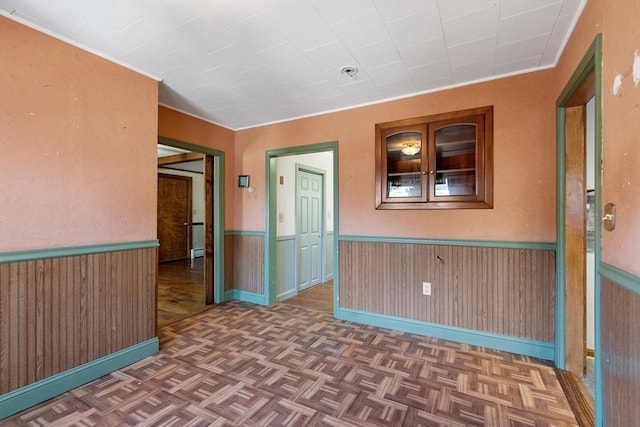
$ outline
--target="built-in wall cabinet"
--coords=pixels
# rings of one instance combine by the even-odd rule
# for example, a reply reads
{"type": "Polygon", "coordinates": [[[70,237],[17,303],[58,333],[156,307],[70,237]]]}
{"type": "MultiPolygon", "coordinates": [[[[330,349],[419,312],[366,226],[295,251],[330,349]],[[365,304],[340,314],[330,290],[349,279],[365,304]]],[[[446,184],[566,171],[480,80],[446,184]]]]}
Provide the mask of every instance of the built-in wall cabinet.
{"type": "Polygon", "coordinates": [[[493,166],[493,106],[376,124],[376,209],[439,209],[492,208],[493,166]]]}

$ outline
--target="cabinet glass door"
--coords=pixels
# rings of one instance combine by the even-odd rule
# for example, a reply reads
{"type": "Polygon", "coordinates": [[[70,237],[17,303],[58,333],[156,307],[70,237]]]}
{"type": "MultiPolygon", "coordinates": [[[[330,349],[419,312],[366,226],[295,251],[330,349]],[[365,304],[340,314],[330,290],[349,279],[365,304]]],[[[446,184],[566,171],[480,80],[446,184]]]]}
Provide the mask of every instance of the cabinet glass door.
{"type": "Polygon", "coordinates": [[[386,198],[395,200],[416,198],[421,199],[426,197],[425,190],[425,183],[423,178],[424,132],[412,130],[397,132],[385,136],[386,152],[386,198]]]}
{"type": "Polygon", "coordinates": [[[434,132],[435,146],[435,180],[434,193],[435,197],[450,196],[472,196],[476,194],[476,154],[477,126],[473,124],[456,124],[443,127],[434,132]]]}

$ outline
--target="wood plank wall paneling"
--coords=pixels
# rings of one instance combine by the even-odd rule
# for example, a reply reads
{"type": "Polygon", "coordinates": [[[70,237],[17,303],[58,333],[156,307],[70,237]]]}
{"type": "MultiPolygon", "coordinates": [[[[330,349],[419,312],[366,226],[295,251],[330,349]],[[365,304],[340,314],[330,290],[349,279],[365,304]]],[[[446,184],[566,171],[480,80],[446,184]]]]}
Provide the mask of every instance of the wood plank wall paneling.
{"type": "Polygon", "coordinates": [[[264,247],[264,237],[251,235],[228,235],[225,239],[225,254],[231,254],[226,256],[225,283],[225,291],[232,290],[238,290],[260,294],[264,293],[264,264],[265,260],[264,247]]]}
{"type": "Polygon", "coordinates": [[[0,395],[9,392],[155,337],[156,285],[157,248],[131,250],[25,261],[0,264],[0,395]]]}
{"type": "Polygon", "coordinates": [[[555,315],[555,251],[540,250],[367,242],[341,241],[339,246],[340,266],[340,307],[423,321],[553,343],[555,315]],[[432,296],[422,296],[422,282],[432,282],[432,296]]]}
{"type": "Polygon", "coordinates": [[[640,296],[629,291],[603,278],[601,294],[601,316],[603,399],[604,426],[619,427],[636,425],[640,419],[640,354],[640,334],[638,330],[640,323],[640,296]]]}
{"type": "Polygon", "coordinates": [[[234,247],[235,235],[225,235],[224,243],[225,247],[224,272],[224,290],[225,292],[233,290],[234,284],[234,247]]]}

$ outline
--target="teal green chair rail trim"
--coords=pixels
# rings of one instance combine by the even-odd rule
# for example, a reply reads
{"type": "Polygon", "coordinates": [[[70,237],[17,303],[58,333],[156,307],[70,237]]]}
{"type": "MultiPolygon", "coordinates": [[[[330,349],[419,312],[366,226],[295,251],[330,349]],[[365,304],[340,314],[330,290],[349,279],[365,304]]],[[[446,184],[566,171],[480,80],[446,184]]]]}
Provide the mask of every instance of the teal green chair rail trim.
{"type": "Polygon", "coordinates": [[[601,277],[604,278],[633,293],[640,296],[640,277],[605,263],[601,263],[599,270],[601,277]]]}
{"type": "Polygon", "coordinates": [[[543,250],[556,250],[556,244],[552,242],[535,242],[513,241],[470,240],[444,239],[416,238],[396,237],[367,236],[340,235],[337,240],[342,241],[369,242],[378,243],[388,243],[411,244],[430,245],[453,246],[488,247],[497,248],[520,249],[543,250]]]}
{"type": "Polygon", "coordinates": [[[547,360],[554,360],[554,344],[545,342],[463,328],[427,322],[346,308],[338,308],[335,312],[338,319],[380,327],[394,329],[406,332],[473,345],[511,352],[547,360]]]}
{"type": "Polygon", "coordinates": [[[0,417],[7,417],[77,387],[136,362],[159,351],[159,339],[155,337],[151,339],[87,363],[0,396],[0,417]]]}
{"type": "Polygon", "coordinates": [[[99,253],[114,252],[139,249],[154,248],[159,246],[158,240],[148,240],[146,241],[140,241],[102,244],[81,246],[39,249],[9,252],[0,253],[0,264],[5,263],[28,261],[42,259],[72,256],[87,255],[99,253]]]}
{"type": "Polygon", "coordinates": [[[225,231],[225,236],[247,236],[264,237],[266,232],[262,231],[252,231],[232,230],[228,230],[230,231],[225,231]]]}

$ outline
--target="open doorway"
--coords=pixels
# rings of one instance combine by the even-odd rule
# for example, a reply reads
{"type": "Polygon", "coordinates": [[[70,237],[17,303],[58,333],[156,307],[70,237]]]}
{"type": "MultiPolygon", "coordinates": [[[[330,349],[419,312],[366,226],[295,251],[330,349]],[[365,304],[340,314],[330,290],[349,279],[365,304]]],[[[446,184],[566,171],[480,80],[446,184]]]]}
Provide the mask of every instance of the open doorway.
{"type": "Polygon", "coordinates": [[[192,316],[210,308],[211,304],[221,301],[222,273],[221,268],[214,268],[222,264],[223,252],[221,248],[222,208],[221,197],[223,185],[221,175],[221,157],[215,153],[199,152],[198,147],[178,141],[160,137],[158,147],[158,237],[160,245],[158,251],[157,326],[161,327],[192,316]]]}
{"type": "Polygon", "coordinates": [[[204,270],[204,225],[205,205],[204,170],[204,155],[179,148],[158,144],[158,187],[157,234],[160,245],[158,251],[158,326],[164,326],[204,311],[207,307],[205,293],[204,270]]]}
{"type": "Polygon", "coordinates": [[[268,223],[266,245],[268,267],[266,271],[267,300],[270,304],[281,301],[310,308],[333,312],[336,304],[337,286],[334,269],[337,265],[337,242],[335,237],[337,230],[337,143],[324,143],[267,152],[268,189],[267,196],[268,223]]]}

